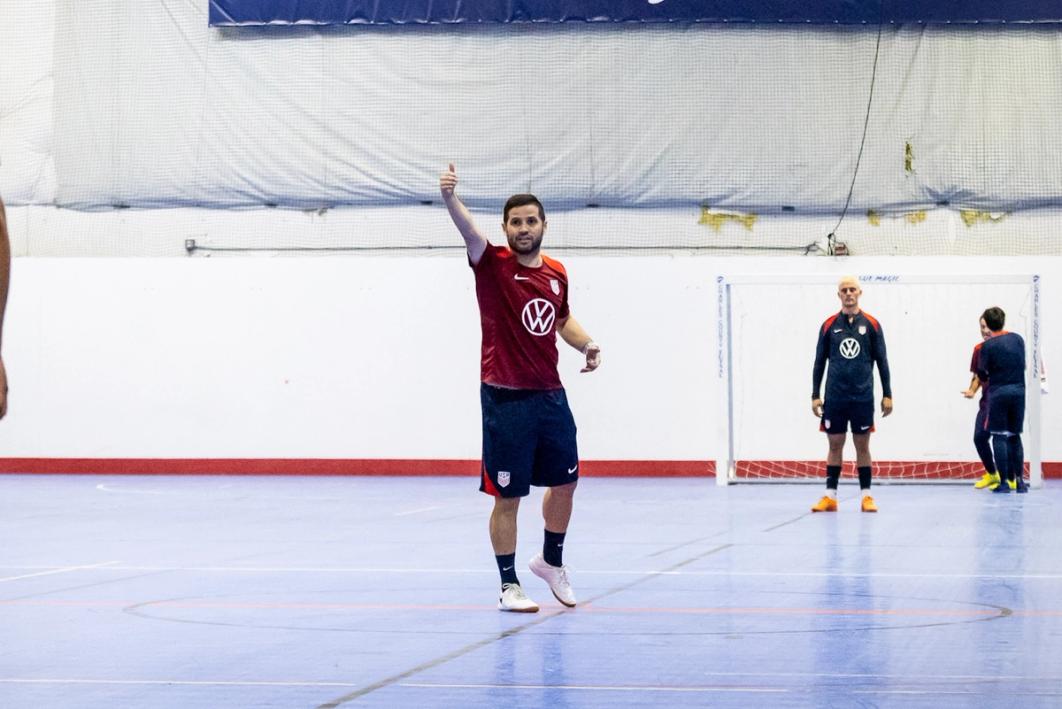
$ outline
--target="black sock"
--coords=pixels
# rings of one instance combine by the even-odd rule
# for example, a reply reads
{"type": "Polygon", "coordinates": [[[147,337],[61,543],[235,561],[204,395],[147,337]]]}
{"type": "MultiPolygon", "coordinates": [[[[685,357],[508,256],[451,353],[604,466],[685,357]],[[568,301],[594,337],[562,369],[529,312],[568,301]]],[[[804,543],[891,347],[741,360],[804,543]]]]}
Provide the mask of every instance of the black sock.
{"type": "Polygon", "coordinates": [[[504,555],[496,555],[495,557],[501,577],[501,584],[519,584],[518,578],[515,571],[515,553],[504,555]]]}
{"type": "Polygon", "coordinates": [[[980,431],[974,435],[974,445],[986,472],[990,474],[995,474],[996,472],[990,441],[991,435],[987,432],[980,431]]]}
{"type": "Polygon", "coordinates": [[[867,491],[871,488],[872,470],[871,466],[861,466],[857,468],[860,487],[862,491],[867,491]]]}
{"type": "Polygon", "coordinates": [[[1011,437],[1008,443],[1009,461],[1008,469],[1011,473],[1011,478],[1020,481],[1024,481],[1024,452],[1022,440],[1020,434],[1011,437]]]}
{"type": "Polygon", "coordinates": [[[1010,454],[1009,437],[1005,434],[993,434],[992,439],[992,444],[997,470],[1000,476],[1001,482],[1005,484],[1009,479],[1013,479],[1013,471],[1010,470],[1010,454]]]}
{"type": "Polygon", "coordinates": [[[841,474],[842,466],[838,465],[826,465],[827,479],[826,485],[827,489],[836,491],[838,489],[839,479],[841,474]]]}
{"type": "Polygon", "coordinates": [[[564,541],[566,533],[551,532],[547,529],[544,533],[543,558],[549,564],[553,566],[559,567],[563,565],[562,558],[564,541]]]}

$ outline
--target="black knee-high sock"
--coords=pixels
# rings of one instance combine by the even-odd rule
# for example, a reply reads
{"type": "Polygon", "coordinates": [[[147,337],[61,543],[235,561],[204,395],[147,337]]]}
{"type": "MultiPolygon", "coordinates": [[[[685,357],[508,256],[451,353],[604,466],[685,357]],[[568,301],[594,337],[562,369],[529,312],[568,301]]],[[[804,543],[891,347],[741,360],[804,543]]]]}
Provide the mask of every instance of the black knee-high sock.
{"type": "Polygon", "coordinates": [[[564,541],[566,533],[551,532],[547,528],[544,532],[543,556],[545,561],[552,566],[559,567],[563,565],[562,557],[564,541]]]}
{"type": "Polygon", "coordinates": [[[869,466],[859,466],[857,469],[859,480],[861,490],[865,491],[870,489],[872,476],[872,467],[868,465],[869,466]]]}
{"type": "Polygon", "coordinates": [[[996,473],[996,468],[993,459],[992,449],[990,443],[991,435],[987,432],[980,431],[975,434],[973,439],[975,447],[986,472],[990,474],[996,473]]]}
{"type": "Polygon", "coordinates": [[[1008,442],[1009,452],[1009,469],[1012,479],[1019,480],[1023,480],[1024,472],[1024,453],[1022,440],[1020,434],[1010,437],[1008,442]]]}
{"type": "Polygon", "coordinates": [[[826,485],[827,489],[836,491],[838,489],[839,479],[841,472],[842,466],[838,465],[827,465],[826,468],[827,480],[826,485]]]}
{"type": "Polygon", "coordinates": [[[1010,479],[1010,456],[1008,436],[1005,434],[992,434],[992,444],[996,466],[1002,482],[1005,482],[1010,479]]]}

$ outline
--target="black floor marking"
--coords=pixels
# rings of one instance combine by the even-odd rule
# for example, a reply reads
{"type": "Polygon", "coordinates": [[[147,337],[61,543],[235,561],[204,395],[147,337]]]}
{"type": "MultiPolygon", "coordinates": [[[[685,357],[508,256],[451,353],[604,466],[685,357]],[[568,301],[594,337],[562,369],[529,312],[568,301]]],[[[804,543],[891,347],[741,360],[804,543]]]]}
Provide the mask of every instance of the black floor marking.
{"type": "MultiPolygon", "coordinates": [[[[370,693],[398,683],[419,673],[525,631],[542,624],[561,614],[578,611],[574,609],[559,609],[532,621],[455,650],[440,657],[426,662],[320,705],[316,709],[335,709],[370,693]]],[[[673,565],[658,572],[651,573],[603,592],[582,603],[588,604],[622,592],[653,579],[662,573],[673,572],[687,565],[732,546],[731,544],[724,544],[673,565]]]]}

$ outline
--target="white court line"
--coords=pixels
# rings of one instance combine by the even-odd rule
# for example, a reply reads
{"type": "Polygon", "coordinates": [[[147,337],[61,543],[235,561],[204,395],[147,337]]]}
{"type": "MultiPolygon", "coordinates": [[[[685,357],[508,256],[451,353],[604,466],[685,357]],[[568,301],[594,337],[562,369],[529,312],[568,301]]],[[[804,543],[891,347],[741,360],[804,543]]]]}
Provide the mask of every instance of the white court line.
{"type": "MultiPolygon", "coordinates": [[[[748,693],[752,694],[804,692],[803,686],[788,688],[768,688],[748,686],[690,687],[578,685],[406,683],[398,683],[397,687],[428,689],[466,689],[554,691],[558,690],[579,691],[668,693],[748,693]]],[[[321,688],[357,688],[362,684],[347,682],[297,681],[235,681],[213,680],[190,681],[182,680],[119,680],[64,678],[0,678],[0,685],[39,685],[147,686],[222,687],[321,688]]],[[[855,695],[946,696],[984,696],[983,690],[891,690],[887,689],[869,690],[854,689],[849,692],[855,695]]],[[[1020,692],[1026,696],[1059,696],[1050,692],[1020,692]]],[[[1023,678],[1009,678],[1005,681],[1016,681],[1023,678]]],[[[887,676],[865,675],[870,678],[887,676]]],[[[837,678],[842,675],[826,675],[837,678]]],[[[737,676],[745,673],[733,673],[737,676]]]]}
{"type": "MultiPolygon", "coordinates": [[[[879,690],[851,690],[851,694],[872,695],[900,695],[931,696],[946,695],[975,696],[980,697],[984,695],[984,691],[972,690],[898,690],[881,689],[879,690]]],[[[1041,697],[1056,697],[1060,696],[1059,692],[1008,689],[1006,694],[1010,697],[1032,696],[1041,697]]]]}
{"type": "Polygon", "coordinates": [[[346,682],[250,681],[193,681],[171,680],[116,680],[61,678],[0,678],[0,684],[59,684],[66,685],[77,684],[100,685],[155,685],[204,686],[256,686],[279,687],[340,687],[345,688],[362,686],[359,684],[346,682]]]}
{"type": "MultiPolygon", "coordinates": [[[[768,688],[748,686],[696,686],[692,687],[670,686],[630,686],[584,685],[506,684],[412,683],[397,683],[395,686],[407,688],[442,689],[535,690],[539,691],[550,690],[621,692],[696,693],[806,693],[805,687],[800,685],[789,688],[768,688]]],[[[907,695],[936,696],[941,695],[984,696],[983,688],[979,690],[952,690],[948,689],[902,690],[879,689],[863,690],[858,689],[848,690],[851,694],[874,695],[907,695]]],[[[1022,692],[1009,692],[1021,696],[1059,696],[1056,692],[1022,692]]],[[[724,676],[737,676],[743,673],[719,673],[724,676]]],[[[1001,681],[1012,682],[1020,678],[1006,678],[1001,681]]],[[[829,677],[838,677],[842,675],[822,675],[829,677]]],[[[871,678],[878,676],[865,675],[871,678]]],[[[889,676],[880,676],[884,679],[889,676]]]]}
{"type": "Polygon", "coordinates": [[[101,491],[116,493],[131,494],[160,495],[168,495],[179,494],[180,491],[169,490],[165,491],[133,489],[119,489],[113,488],[108,484],[98,484],[95,488],[101,491]]]}
{"type": "MultiPolygon", "coordinates": [[[[361,687],[362,683],[317,681],[192,680],[140,680],[61,678],[0,678],[0,684],[120,685],[236,686],[295,687],[361,687]]],[[[887,674],[858,673],[760,672],[707,672],[703,675],[721,678],[772,678],[776,679],[799,678],[863,679],[876,681],[902,679],[906,681],[934,682],[965,681],[994,684],[999,682],[1024,683],[1031,681],[1058,681],[1059,677],[1030,677],[1010,676],[997,679],[988,679],[982,675],[921,675],[913,676],[909,673],[887,674]]],[[[401,683],[396,686],[416,688],[531,689],[549,689],[681,692],[753,691],[768,692],[784,692],[789,690],[777,688],[769,689],[754,687],[689,687],[574,685],[537,685],[420,683],[401,683]]],[[[976,691],[950,690],[928,690],[876,689],[872,690],[852,690],[852,693],[871,694],[887,693],[902,694],[980,694],[976,691]]]]}
{"type": "MultiPolygon", "coordinates": [[[[592,570],[580,568],[575,571],[579,576],[662,576],[685,577],[758,577],[811,578],[841,578],[954,579],[958,580],[979,579],[1036,580],[1062,580],[1062,573],[1024,574],[898,573],[887,572],[867,573],[753,571],[713,570],[700,571],[614,570],[592,570]]],[[[385,567],[246,567],[200,566],[114,565],[107,569],[125,571],[158,571],[226,573],[335,573],[339,574],[362,573],[429,574],[497,574],[496,568],[407,568],[385,567]]],[[[54,569],[53,565],[44,566],[28,565],[0,565],[0,569],[54,569]]],[[[74,567],[70,569],[89,569],[118,562],[106,562],[102,564],[74,567]]]]}
{"type": "Polygon", "coordinates": [[[553,685],[531,684],[455,684],[433,683],[399,683],[394,686],[410,688],[449,689],[512,689],[535,690],[571,690],[594,691],[627,692],[707,693],[733,692],[742,693],[787,693],[792,690],[785,688],[739,687],[730,686],[712,687],[708,686],[690,687],[668,686],[620,686],[598,685],[553,685]]]}
{"type": "Polygon", "coordinates": [[[435,510],[442,509],[442,506],[436,505],[402,512],[398,512],[393,515],[398,517],[416,514],[435,510]]]}
{"type": "MultiPolygon", "coordinates": [[[[4,582],[64,573],[82,570],[87,570],[105,567],[116,568],[110,565],[118,563],[117,561],[109,561],[91,565],[71,566],[62,568],[46,567],[51,570],[16,576],[0,578],[0,582],[4,582]]],[[[32,568],[30,567],[14,567],[17,568],[32,568]]]]}
{"type": "MultiPolygon", "coordinates": [[[[179,489],[165,490],[156,490],[136,488],[122,488],[114,487],[110,484],[105,483],[96,485],[96,489],[105,492],[124,494],[153,495],[178,495],[199,496],[200,491],[179,489]]],[[[297,500],[309,502],[341,501],[342,497],[330,496],[325,497],[317,496],[287,495],[257,495],[255,499],[260,500],[297,500]]],[[[215,489],[230,491],[233,488],[233,484],[225,484],[215,489]]]]}

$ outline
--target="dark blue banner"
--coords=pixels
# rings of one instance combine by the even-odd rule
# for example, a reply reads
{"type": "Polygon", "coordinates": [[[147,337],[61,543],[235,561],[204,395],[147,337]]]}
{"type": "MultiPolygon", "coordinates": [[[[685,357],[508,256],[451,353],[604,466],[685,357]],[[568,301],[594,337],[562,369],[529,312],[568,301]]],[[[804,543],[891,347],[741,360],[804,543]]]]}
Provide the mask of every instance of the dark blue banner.
{"type": "Polygon", "coordinates": [[[490,23],[627,22],[658,23],[662,22],[862,24],[893,23],[1062,23],[1062,0],[630,0],[210,0],[209,23],[215,26],[316,24],[377,24],[392,25],[411,24],[490,23]]]}

